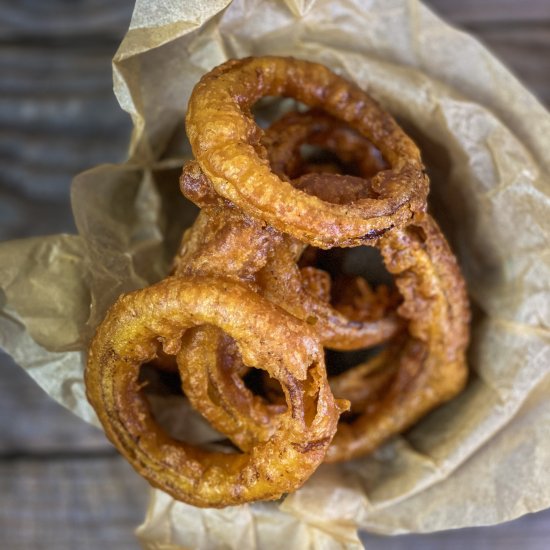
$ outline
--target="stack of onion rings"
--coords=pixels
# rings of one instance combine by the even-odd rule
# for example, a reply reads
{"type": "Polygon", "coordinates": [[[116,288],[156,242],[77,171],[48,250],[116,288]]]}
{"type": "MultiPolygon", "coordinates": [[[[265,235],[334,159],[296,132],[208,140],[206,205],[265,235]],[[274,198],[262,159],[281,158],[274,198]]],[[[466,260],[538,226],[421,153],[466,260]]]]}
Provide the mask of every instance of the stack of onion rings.
{"type": "Polygon", "coordinates": [[[202,209],[192,227],[185,232],[170,276],[156,285],[122,296],[110,309],[91,343],[86,371],[87,395],[112,442],[141,475],[175,498],[197,506],[216,507],[277,498],[300,487],[323,461],[332,462],[363,456],[460,391],[466,380],[465,350],[468,342],[469,309],[465,286],[454,256],[433,219],[426,213],[429,185],[417,146],[382,108],[363,91],[319,64],[289,58],[267,57],[229,61],[204,76],[194,89],[188,106],[187,131],[196,160],[186,164],[179,184],[184,195],[202,209]],[[140,365],[156,360],[159,368],[179,371],[183,391],[192,406],[239,449],[231,454],[210,451],[170,438],[155,421],[139,381],[140,365]],[[362,277],[330,273],[317,266],[318,249],[355,247],[363,244],[378,248],[396,287],[373,287],[362,277]],[[268,95],[291,97],[313,108],[309,111],[287,113],[264,133],[249,114],[256,100],[268,95]],[[329,378],[322,350],[354,351],[383,345],[381,353],[329,378]],[[250,389],[248,378],[261,370],[259,391],[250,389]],[[322,152],[322,158],[304,158],[303,147],[322,152]]]}

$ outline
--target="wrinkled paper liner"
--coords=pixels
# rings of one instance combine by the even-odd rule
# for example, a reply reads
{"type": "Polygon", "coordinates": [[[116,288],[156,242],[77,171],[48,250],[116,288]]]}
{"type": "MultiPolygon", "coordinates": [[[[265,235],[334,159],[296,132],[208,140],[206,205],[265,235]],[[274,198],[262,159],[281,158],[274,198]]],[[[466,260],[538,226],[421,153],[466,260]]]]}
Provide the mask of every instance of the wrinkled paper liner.
{"type": "MultiPolygon", "coordinates": [[[[130,28],[114,60],[115,93],[134,121],[129,160],[125,165],[100,166],[76,177],[71,193],[79,236],[59,235],[0,244],[0,345],[55,399],[89,422],[98,422],[85,397],[83,378],[86,348],[95,327],[117,295],[146,285],[165,276],[183,230],[197,213],[179,194],[177,179],[183,160],[190,156],[183,125],[185,108],[192,87],[203,73],[230,57],[266,54],[290,55],[321,62],[365,88],[396,116],[421,147],[432,181],[430,206],[453,246],[466,277],[474,311],[469,361],[472,372],[466,392],[434,412],[403,436],[395,437],[369,457],[336,466],[322,466],[302,489],[278,503],[258,503],[219,510],[203,510],[179,503],[155,489],[146,519],[137,533],[145,549],[205,548],[361,548],[356,528],[389,534],[419,532],[498,523],[550,506],[550,373],[550,213],[549,186],[550,116],[492,55],[470,37],[449,27],[415,0],[330,1],[326,0],[257,0],[165,2],[161,4],[138,0],[130,28]]],[[[191,431],[196,442],[214,437],[197,422],[191,431]]]]}

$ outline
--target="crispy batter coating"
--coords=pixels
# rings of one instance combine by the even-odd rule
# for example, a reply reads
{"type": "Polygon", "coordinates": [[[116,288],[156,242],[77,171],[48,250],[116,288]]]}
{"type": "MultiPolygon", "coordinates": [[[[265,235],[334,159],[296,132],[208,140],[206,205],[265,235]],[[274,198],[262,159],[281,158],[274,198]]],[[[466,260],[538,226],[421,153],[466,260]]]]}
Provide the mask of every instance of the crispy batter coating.
{"type": "Polygon", "coordinates": [[[303,275],[297,263],[306,245],[245,214],[229,202],[217,198],[210,183],[196,162],[188,162],[184,168],[180,181],[180,185],[185,195],[202,207],[196,222],[185,234],[175,262],[175,274],[208,273],[224,273],[224,276],[247,282],[265,297],[300,319],[314,325],[324,346],[334,349],[345,350],[371,346],[386,341],[400,330],[400,324],[392,310],[372,301],[373,316],[362,302],[362,316],[352,314],[352,320],[308,290],[308,282],[304,283],[303,275]]]}
{"type": "MultiPolygon", "coordinates": [[[[380,343],[389,339],[401,329],[395,314],[374,301],[371,306],[375,315],[370,315],[367,307],[362,303],[362,316],[351,321],[332,307],[318,292],[312,279],[321,280],[323,272],[309,268],[299,269],[296,262],[304,248],[301,243],[248,216],[215,195],[208,181],[196,163],[187,163],[179,183],[185,195],[202,207],[196,222],[185,234],[175,264],[175,276],[184,276],[223,273],[225,278],[240,281],[296,317],[304,320],[313,327],[324,345],[342,349],[354,349],[380,343]]],[[[219,431],[226,435],[243,450],[248,450],[278,429],[276,415],[281,408],[270,404],[247,389],[237,371],[241,362],[223,333],[213,327],[198,327],[185,342],[177,358],[184,391],[193,406],[219,431]]]]}
{"type": "Polygon", "coordinates": [[[177,499],[200,507],[217,507],[277,498],[300,487],[323,461],[335,462],[365,455],[459,392],[467,379],[465,352],[468,341],[470,312],[465,287],[456,260],[436,223],[425,211],[429,185],[417,146],[368,94],[320,64],[290,58],[262,57],[228,61],[203,77],[192,92],[186,120],[187,132],[196,160],[185,165],[180,184],[183,193],[202,209],[193,226],[185,232],[171,276],[155,285],[120,297],[107,313],[90,346],[85,376],[88,397],[112,442],[142,476],[177,499]],[[173,439],[156,423],[139,379],[141,365],[154,361],[156,368],[179,371],[183,390],[195,408],[242,451],[233,453],[214,452],[173,439]],[[378,247],[400,295],[383,285],[373,289],[365,279],[341,274],[334,278],[316,265],[316,249],[365,245],[378,247]],[[312,107],[311,111],[288,113],[264,132],[254,121],[250,109],[266,95],[290,96],[312,107]],[[327,381],[323,347],[347,352],[380,344],[386,345],[379,354],[327,381]],[[245,376],[256,372],[262,370],[265,396],[256,395],[246,385],[245,376]],[[338,420],[351,404],[352,416],[338,420]]]}
{"type": "Polygon", "coordinates": [[[249,213],[306,243],[323,248],[364,244],[395,226],[402,226],[409,222],[414,212],[425,210],[429,185],[417,147],[390,116],[367,94],[355,85],[338,76],[322,65],[292,58],[274,57],[260,57],[229,61],[204,76],[194,89],[189,102],[186,120],[187,133],[196,159],[218,193],[249,213]],[[263,132],[253,120],[250,110],[257,100],[268,95],[292,97],[312,107],[318,108],[343,121],[367,139],[381,152],[389,167],[372,178],[371,187],[378,197],[360,199],[343,205],[330,203],[296,189],[272,171],[266,150],[262,144],[263,132]]]}
{"type": "Polygon", "coordinates": [[[312,287],[309,281],[304,284],[303,277],[304,271],[299,268],[297,264],[304,247],[289,243],[286,247],[283,243],[269,259],[265,267],[258,272],[256,280],[261,289],[262,295],[297,317],[305,320],[314,326],[323,345],[328,348],[341,351],[358,349],[373,346],[387,341],[401,329],[401,324],[394,311],[382,301],[373,301],[371,308],[367,308],[365,303],[361,302],[361,308],[350,306],[351,311],[348,316],[335,308],[330,302],[320,298],[307,289],[312,287]]]}
{"type": "Polygon", "coordinates": [[[306,112],[293,111],[286,114],[270,126],[266,131],[262,141],[267,150],[269,162],[273,172],[283,179],[291,181],[314,172],[328,172],[336,175],[332,185],[312,189],[308,186],[298,186],[295,180],[292,185],[328,202],[335,202],[321,194],[337,189],[348,176],[343,174],[355,175],[357,189],[354,194],[348,193],[336,195],[342,205],[344,196],[347,202],[353,202],[363,198],[375,198],[376,194],[370,184],[370,178],[389,167],[380,152],[367,138],[355,131],[346,123],[320,110],[311,110],[306,112]],[[301,149],[303,145],[316,146],[337,156],[340,166],[323,163],[317,165],[302,158],[301,149]]]}
{"type": "MultiPolygon", "coordinates": [[[[388,269],[396,278],[396,283],[404,301],[397,312],[407,323],[408,338],[399,337],[380,355],[333,378],[331,384],[335,396],[351,400],[353,411],[361,415],[350,424],[341,420],[338,432],[327,454],[327,461],[340,461],[368,453],[389,437],[407,428],[434,407],[451,398],[462,388],[466,377],[465,349],[468,341],[469,310],[464,283],[454,257],[435,222],[427,215],[418,215],[414,223],[404,229],[394,229],[380,239],[379,246],[388,269]]],[[[267,437],[276,425],[268,405],[245,387],[240,377],[231,373],[231,367],[219,368],[228,359],[223,346],[210,339],[211,356],[203,356],[193,363],[194,376],[201,380],[200,386],[214,388],[219,396],[216,413],[205,414],[217,428],[224,432],[240,447],[246,449],[267,437]],[[203,376],[208,372],[208,382],[203,376]]],[[[298,284],[300,270],[296,264],[296,251],[301,249],[298,243],[293,253],[292,245],[282,246],[280,240],[278,254],[265,254],[266,260],[255,279],[263,294],[296,316],[292,300],[299,300],[301,290],[298,284]]],[[[351,318],[366,304],[370,315],[379,300],[373,300],[372,289],[358,278],[347,284],[347,292],[341,292],[339,307],[351,318]]],[[[309,289],[309,294],[327,307],[330,287],[325,275],[311,267],[301,269],[309,274],[301,286],[309,289]]],[[[200,411],[209,400],[204,390],[197,405],[200,411]]],[[[324,334],[324,345],[330,341],[320,324],[312,323],[314,328],[324,334]]]]}
{"type": "MultiPolygon", "coordinates": [[[[352,413],[363,414],[369,414],[370,408],[376,404],[387,390],[395,375],[397,367],[395,359],[397,354],[401,348],[401,340],[397,339],[392,344],[370,359],[353,367],[342,373],[329,378],[329,383],[334,395],[345,395],[350,402],[350,409],[352,413]]],[[[284,400],[284,395],[279,391],[280,399],[284,400]]]]}
{"type": "MultiPolygon", "coordinates": [[[[404,229],[394,229],[380,240],[379,246],[387,268],[395,277],[397,286],[404,300],[397,311],[407,324],[406,334],[397,334],[382,351],[365,362],[329,379],[334,396],[350,400],[354,420],[340,419],[337,433],[327,453],[325,462],[340,462],[370,453],[388,438],[405,430],[434,408],[455,396],[465,385],[467,374],[465,351],[468,343],[470,314],[465,285],[454,256],[435,221],[426,214],[419,214],[413,223],[404,229]]],[[[279,386],[268,377],[263,376],[264,386],[273,403],[280,403],[283,397],[279,386]]],[[[348,296],[342,295],[343,303],[352,298],[354,302],[361,295],[352,290],[348,296]]],[[[367,287],[365,291],[368,301],[371,290],[367,287]]]]}
{"type": "MultiPolygon", "coordinates": [[[[241,450],[248,451],[260,442],[267,441],[279,428],[279,423],[286,408],[286,404],[284,398],[277,403],[270,403],[247,388],[243,380],[242,359],[235,341],[217,327],[203,326],[190,330],[183,343],[177,359],[183,389],[191,404],[214,428],[225,435],[241,450]]],[[[342,409],[346,408],[342,401],[342,409]]]]}
{"type": "Polygon", "coordinates": [[[98,329],[90,347],[86,372],[87,395],[109,438],[139,473],[153,485],[167,492],[177,499],[200,507],[220,507],[261,499],[277,499],[284,493],[296,490],[321,463],[335,431],[340,410],[332,397],[326,378],[322,350],[312,329],[240,284],[213,277],[182,278],[168,278],[158,284],[124,295],[112,306],[98,329]],[[211,452],[174,440],[164,433],[156,423],[138,383],[139,366],[156,356],[159,342],[166,353],[173,354],[179,350],[190,329],[202,325],[218,327],[234,339],[245,362],[265,370],[280,382],[285,394],[287,407],[280,415],[275,432],[245,453],[231,454],[211,452]]]}
{"type": "MultiPolygon", "coordinates": [[[[335,462],[354,458],[371,452],[390,436],[402,432],[435,407],[455,396],[464,386],[467,376],[467,369],[465,353],[469,337],[470,310],[465,285],[455,258],[435,221],[428,214],[419,214],[412,224],[402,229],[393,229],[380,239],[379,246],[387,269],[394,275],[396,284],[404,300],[397,311],[408,323],[408,337],[404,343],[398,341],[386,352],[389,356],[379,358],[388,361],[387,367],[376,366],[382,380],[370,384],[375,389],[378,382],[385,388],[381,395],[367,396],[367,405],[359,417],[350,423],[340,422],[337,433],[324,461],[335,462]],[[391,374],[392,379],[388,385],[387,377],[391,374]]],[[[357,381],[357,373],[352,369],[339,376],[333,387],[336,397],[348,397],[345,387],[357,381]]]]}

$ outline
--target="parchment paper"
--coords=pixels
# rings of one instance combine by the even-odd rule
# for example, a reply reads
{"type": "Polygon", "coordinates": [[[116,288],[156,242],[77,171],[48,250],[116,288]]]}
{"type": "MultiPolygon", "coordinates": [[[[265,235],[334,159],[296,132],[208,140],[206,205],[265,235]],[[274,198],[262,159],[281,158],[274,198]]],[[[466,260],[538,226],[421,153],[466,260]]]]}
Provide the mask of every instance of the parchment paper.
{"type": "Polygon", "coordinates": [[[491,54],[470,37],[449,27],[416,0],[305,0],[163,1],[137,0],[130,29],[114,59],[115,91],[121,105],[135,122],[127,164],[102,166],[75,177],[72,191],[73,209],[79,233],[0,244],[0,344],[55,399],[89,422],[97,421],[85,399],[82,376],[87,342],[108,306],[121,293],[163,278],[184,227],[190,224],[196,212],[178,193],[177,176],[189,151],[184,132],[184,113],[191,89],[201,75],[227,58],[263,54],[292,55],[321,62],[364,87],[394,114],[421,147],[433,183],[429,204],[457,253],[466,278],[475,314],[469,358],[472,374],[465,393],[428,416],[404,436],[394,438],[372,456],[340,466],[322,466],[300,491],[277,503],[262,503],[219,510],[200,510],[153,490],[147,518],[137,533],[146,549],[206,548],[361,548],[356,528],[382,533],[422,532],[502,522],[550,506],[550,115],[491,54]]]}

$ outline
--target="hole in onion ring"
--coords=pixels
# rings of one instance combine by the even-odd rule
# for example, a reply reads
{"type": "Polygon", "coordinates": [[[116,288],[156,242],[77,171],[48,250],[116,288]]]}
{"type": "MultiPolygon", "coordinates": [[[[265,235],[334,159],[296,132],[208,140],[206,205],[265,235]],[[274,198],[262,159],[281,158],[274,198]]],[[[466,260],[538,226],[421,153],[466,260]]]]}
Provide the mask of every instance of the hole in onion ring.
{"type": "Polygon", "coordinates": [[[253,394],[262,399],[266,400],[270,403],[280,405],[280,411],[283,412],[287,409],[287,405],[280,382],[264,371],[254,368],[250,368],[250,370],[244,375],[243,380],[245,387],[253,394]]]}
{"type": "Polygon", "coordinates": [[[170,369],[168,361],[175,358],[159,353],[160,361],[154,360],[141,366],[139,371],[138,384],[146,400],[155,421],[163,432],[177,441],[193,444],[203,444],[207,449],[222,452],[233,452],[239,450],[225,436],[213,429],[203,417],[191,407],[181,388],[181,379],[177,370],[170,369]]]}
{"type": "Polygon", "coordinates": [[[382,346],[377,346],[368,348],[350,351],[340,351],[328,349],[325,349],[325,359],[328,376],[334,376],[347,371],[347,370],[367,361],[378,355],[384,347],[382,346]]]}
{"type": "Polygon", "coordinates": [[[305,392],[304,395],[304,419],[306,426],[310,427],[314,421],[317,409],[319,394],[317,387],[317,384],[314,384],[315,377],[318,376],[318,370],[312,366],[308,369],[306,381],[303,383],[304,387],[309,387],[313,393],[305,392]]]}

